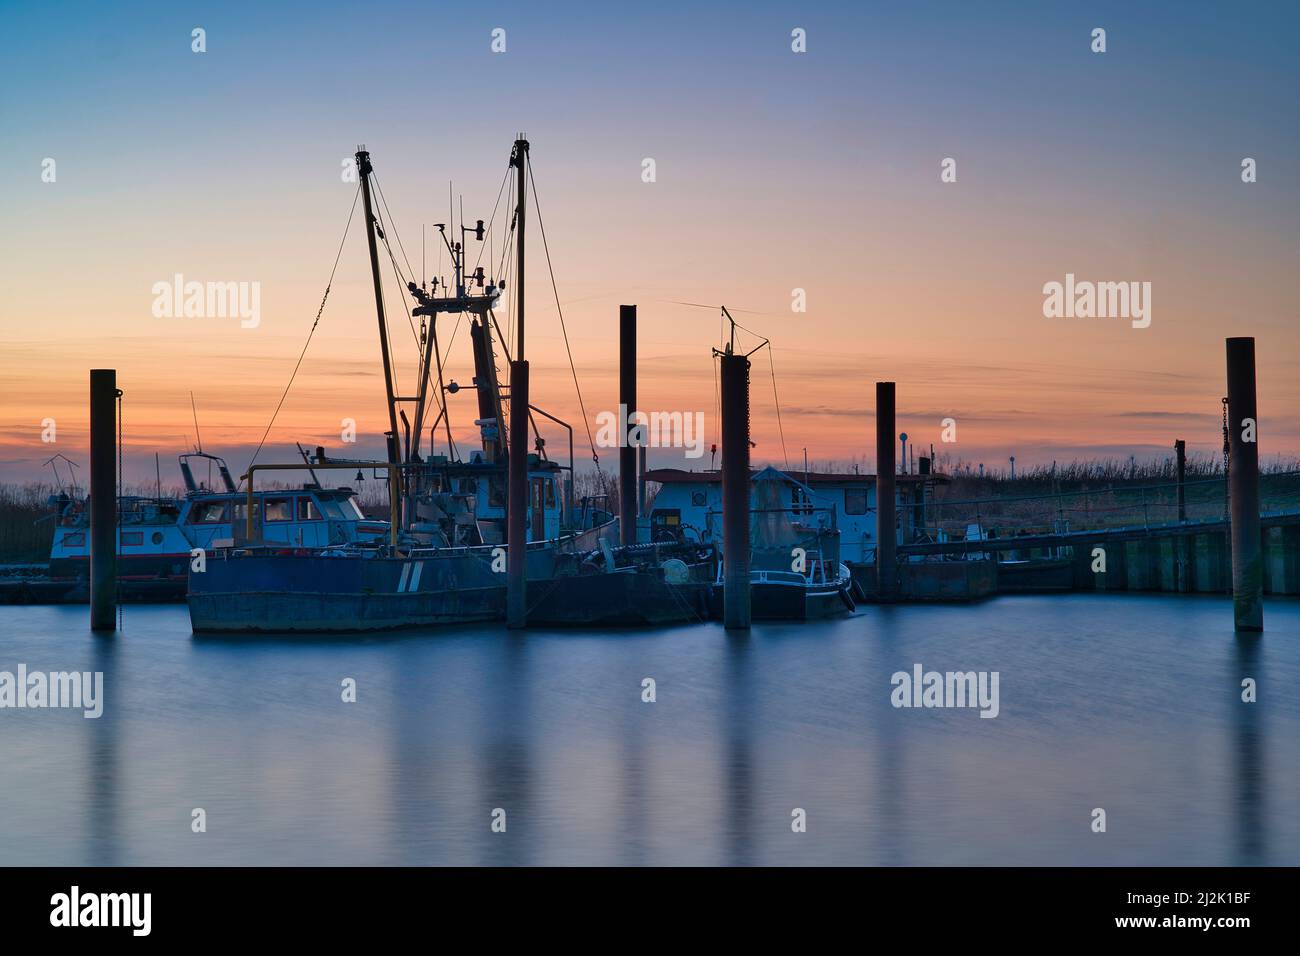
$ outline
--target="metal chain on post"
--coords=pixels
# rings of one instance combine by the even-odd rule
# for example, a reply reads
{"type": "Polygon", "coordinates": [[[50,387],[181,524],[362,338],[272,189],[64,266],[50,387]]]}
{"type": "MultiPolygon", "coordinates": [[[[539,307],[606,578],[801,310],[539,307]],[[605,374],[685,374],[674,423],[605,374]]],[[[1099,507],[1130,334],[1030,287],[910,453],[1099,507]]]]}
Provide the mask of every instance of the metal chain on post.
{"type": "Polygon", "coordinates": [[[117,389],[115,394],[117,401],[117,448],[118,452],[117,473],[117,501],[115,511],[117,522],[115,549],[116,558],[114,583],[119,632],[123,630],[123,617],[120,561],[121,557],[122,523],[122,514],[121,501],[123,489],[123,390],[117,389]]]}
{"type": "Polygon", "coordinates": [[[1230,457],[1230,443],[1228,413],[1228,399],[1225,395],[1222,399],[1222,448],[1225,486],[1224,493],[1224,515],[1225,523],[1230,517],[1230,490],[1229,479],[1230,457]]]}

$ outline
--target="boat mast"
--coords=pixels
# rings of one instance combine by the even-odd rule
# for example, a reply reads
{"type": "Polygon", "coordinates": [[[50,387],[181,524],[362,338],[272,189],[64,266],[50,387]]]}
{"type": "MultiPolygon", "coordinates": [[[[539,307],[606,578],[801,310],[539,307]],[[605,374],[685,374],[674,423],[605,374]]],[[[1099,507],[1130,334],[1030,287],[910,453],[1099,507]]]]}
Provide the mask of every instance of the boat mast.
{"type": "Polygon", "coordinates": [[[393,375],[382,292],[380,269],[375,234],[379,226],[373,214],[370,181],[372,169],[369,152],[360,147],[355,155],[357,168],[361,179],[366,230],[376,304],[390,427],[387,445],[387,458],[392,465],[400,464],[400,455],[398,450],[397,399],[394,392],[393,375]]]}
{"type": "Polygon", "coordinates": [[[529,143],[522,137],[515,142],[512,163],[517,166],[518,183],[517,230],[517,262],[515,282],[518,291],[517,300],[517,350],[514,359],[521,362],[525,360],[524,337],[524,276],[525,258],[524,254],[527,166],[529,143]]]}
{"type": "Polygon", "coordinates": [[[526,559],[528,492],[528,369],[524,349],[524,313],[525,281],[524,268],[526,189],[529,144],[521,135],[515,142],[510,163],[517,169],[518,181],[517,233],[516,238],[517,264],[515,280],[517,293],[517,352],[511,365],[508,470],[507,533],[507,626],[513,628],[524,627],[527,617],[526,592],[526,559]]]}

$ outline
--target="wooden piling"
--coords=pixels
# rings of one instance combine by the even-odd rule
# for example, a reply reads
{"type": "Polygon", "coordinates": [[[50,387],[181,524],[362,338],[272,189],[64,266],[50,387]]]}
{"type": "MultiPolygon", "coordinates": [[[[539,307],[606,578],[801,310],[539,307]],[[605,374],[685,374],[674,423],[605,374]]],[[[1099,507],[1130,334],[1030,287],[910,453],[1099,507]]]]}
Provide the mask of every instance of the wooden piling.
{"type": "Polygon", "coordinates": [[[882,600],[895,598],[897,589],[896,532],[896,491],[894,441],[896,398],[894,382],[876,382],[876,429],[877,473],[876,477],[877,593],[882,600]]]}
{"type": "Polygon", "coordinates": [[[721,369],[722,461],[724,590],[724,626],[728,629],[748,629],[751,621],[750,554],[749,361],[743,354],[720,355],[721,369]]]}
{"type": "Polygon", "coordinates": [[[1259,506],[1258,430],[1256,395],[1255,342],[1254,337],[1230,337],[1226,341],[1229,431],[1229,499],[1234,619],[1236,631],[1263,631],[1263,571],[1259,506]]]}
{"type": "Polygon", "coordinates": [[[623,432],[619,458],[620,540],[622,545],[631,546],[637,544],[637,479],[636,470],[637,448],[630,438],[633,430],[632,418],[636,410],[636,363],[637,359],[636,340],[637,312],[635,305],[620,305],[620,345],[619,388],[620,410],[625,417],[622,423],[623,432]]]}
{"type": "Polygon", "coordinates": [[[117,446],[115,404],[117,398],[116,373],[115,369],[91,369],[90,376],[90,582],[91,628],[96,631],[112,631],[116,628],[117,544],[117,446]]]}

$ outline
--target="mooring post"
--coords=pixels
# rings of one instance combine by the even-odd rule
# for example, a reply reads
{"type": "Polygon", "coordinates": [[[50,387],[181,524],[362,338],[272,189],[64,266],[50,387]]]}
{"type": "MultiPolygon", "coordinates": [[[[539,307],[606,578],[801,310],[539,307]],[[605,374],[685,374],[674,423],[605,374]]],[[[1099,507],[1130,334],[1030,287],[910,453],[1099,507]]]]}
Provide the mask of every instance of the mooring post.
{"type": "Polygon", "coordinates": [[[637,544],[637,489],[636,470],[637,448],[632,439],[632,418],[636,410],[636,305],[620,305],[620,378],[619,391],[620,411],[624,415],[622,443],[620,450],[619,493],[620,499],[620,540],[622,545],[629,546],[637,544]]]}
{"type": "Polygon", "coordinates": [[[1186,441],[1178,438],[1175,442],[1176,461],[1178,521],[1183,523],[1186,519],[1185,482],[1186,456],[1186,441]]]}
{"type": "MultiPolygon", "coordinates": [[[[1175,559],[1175,589],[1181,593],[1191,592],[1191,572],[1194,562],[1194,547],[1195,537],[1191,535],[1183,535],[1173,539],[1175,559]]],[[[1180,524],[1186,521],[1185,477],[1186,473],[1186,441],[1178,438],[1174,444],[1176,455],[1177,503],[1178,520],[1180,524]]]]}
{"type": "Polygon", "coordinates": [[[507,626],[512,629],[525,627],[527,616],[526,589],[526,565],[528,493],[528,472],[527,468],[529,424],[528,415],[528,362],[516,360],[510,363],[510,396],[507,523],[507,626]]]}
{"type": "Polygon", "coordinates": [[[722,477],[723,510],[724,626],[728,629],[748,629],[751,621],[750,554],[749,363],[746,356],[735,354],[721,355],[722,477]]]}
{"type": "Polygon", "coordinates": [[[90,374],[90,576],[91,627],[95,631],[114,631],[116,623],[117,527],[116,451],[115,404],[117,396],[115,369],[91,369],[90,374]]]}
{"type": "Polygon", "coordinates": [[[876,382],[877,474],[876,478],[877,592],[880,599],[891,599],[895,596],[897,580],[896,553],[896,491],[894,441],[895,417],[895,382],[876,382]]]}
{"type": "Polygon", "coordinates": [[[1254,337],[1231,337],[1226,340],[1229,432],[1229,480],[1232,581],[1235,627],[1237,631],[1263,631],[1263,573],[1259,500],[1258,435],[1256,395],[1255,342],[1254,337]]]}

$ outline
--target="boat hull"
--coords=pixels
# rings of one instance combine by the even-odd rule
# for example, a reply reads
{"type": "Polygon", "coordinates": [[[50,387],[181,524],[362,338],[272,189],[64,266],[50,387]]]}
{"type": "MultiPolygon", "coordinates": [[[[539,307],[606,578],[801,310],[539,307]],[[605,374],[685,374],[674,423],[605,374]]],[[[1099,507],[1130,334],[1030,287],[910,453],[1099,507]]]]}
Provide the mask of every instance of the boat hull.
{"type": "MultiPolygon", "coordinates": [[[[855,610],[847,584],[839,586],[812,587],[786,583],[752,582],[750,587],[751,601],[751,620],[813,620],[842,615],[855,610]]],[[[710,595],[710,610],[713,617],[720,620],[723,616],[723,585],[715,584],[710,595]]]]}
{"type": "Polygon", "coordinates": [[[188,601],[192,627],[195,632],[320,632],[373,630],[489,620],[499,617],[504,604],[504,575],[492,571],[490,556],[466,555],[412,559],[368,557],[325,557],[317,555],[248,555],[228,559],[210,558],[204,572],[191,574],[188,601]]]}
{"type": "MultiPolygon", "coordinates": [[[[500,620],[505,620],[505,560],[500,548],[470,548],[391,558],[358,554],[329,555],[320,553],[209,555],[203,572],[191,571],[187,599],[194,632],[299,633],[372,631],[500,620]]],[[[541,543],[527,552],[526,575],[530,585],[553,577],[557,558],[571,547],[592,546],[603,536],[617,534],[616,522],[565,540],[564,550],[541,543]]]]}
{"type": "Polygon", "coordinates": [[[540,626],[649,626],[703,621],[709,617],[709,584],[700,580],[671,585],[661,573],[649,572],[567,576],[528,582],[528,624],[540,626]]]}

